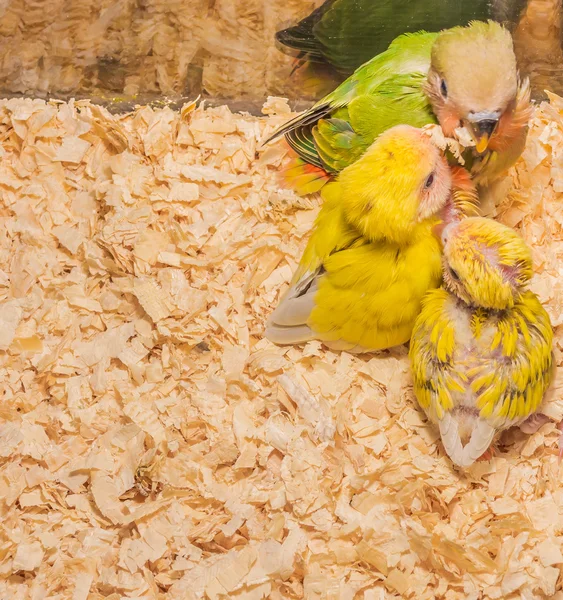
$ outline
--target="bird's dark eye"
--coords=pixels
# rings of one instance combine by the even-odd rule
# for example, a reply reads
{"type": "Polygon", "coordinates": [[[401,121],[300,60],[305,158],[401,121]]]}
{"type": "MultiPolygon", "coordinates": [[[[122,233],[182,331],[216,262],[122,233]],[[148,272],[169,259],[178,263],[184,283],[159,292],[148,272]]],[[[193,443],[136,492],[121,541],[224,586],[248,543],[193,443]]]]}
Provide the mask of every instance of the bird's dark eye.
{"type": "Polygon", "coordinates": [[[440,89],[442,94],[444,98],[447,98],[448,94],[447,86],[445,81],[446,80],[442,79],[440,89]]]}
{"type": "Polygon", "coordinates": [[[425,189],[427,189],[431,187],[434,181],[434,173],[431,173],[426,180],[425,184],[424,185],[425,189]]]}
{"type": "Polygon", "coordinates": [[[450,268],[450,274],[453,280],[458,281],[460,280],[460,278],[458,274],[454,269],[450,268]]]}

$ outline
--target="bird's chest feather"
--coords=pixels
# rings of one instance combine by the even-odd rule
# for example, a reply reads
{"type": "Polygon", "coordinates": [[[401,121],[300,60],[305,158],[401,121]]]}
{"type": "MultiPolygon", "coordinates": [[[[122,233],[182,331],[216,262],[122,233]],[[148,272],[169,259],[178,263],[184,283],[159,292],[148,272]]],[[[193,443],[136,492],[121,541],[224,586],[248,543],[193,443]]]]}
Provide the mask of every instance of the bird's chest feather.
{"type": "Polygon", "coordinates": [[[456,342],[455,346],[454,363],[469,369],[482,362],[490,359],[493,341],[498,334],[498,327],[495,319],[478,313],[458,302],[453,302],[448,311],[453,327],[456,342]]]}
{"type": "Polygon", "coordinates": [[[472,408],[480,405],[482,395],[486,389],[500,399],[513,371],[514,361],[527,355],[526,345],[520,329],[528,327],[524,319],[517,319],[515,314],[507,313],[492,313],[482,310],[473,310],[459,303],[451,308],[450,315],[453,319],[455,340],[455,350],[453,359],[456,366],[456,379],[460,385],[459,389],[454,395],[454,405],[465,405],[472,408]]]}
{"type": "Polygon", "coordinates": [[[454,362],[459,368],[468,373],[477,367],[493,364],[490,361],[500,361],[514,354],[513,349],[518,340],[507,340],[506,336],[518,336],[513,320],[494,313],[472,309],[457,301],[451,301],[448,312],[454,330],[455,342],[454,362]]]}

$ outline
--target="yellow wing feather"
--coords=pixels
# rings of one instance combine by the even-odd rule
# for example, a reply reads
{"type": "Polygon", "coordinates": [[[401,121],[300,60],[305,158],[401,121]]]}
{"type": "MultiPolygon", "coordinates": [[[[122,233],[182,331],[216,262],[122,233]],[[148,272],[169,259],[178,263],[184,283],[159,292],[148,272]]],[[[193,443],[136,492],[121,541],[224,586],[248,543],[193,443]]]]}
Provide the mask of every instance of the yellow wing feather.
{"type": "Polygon", "coordinates": [[[422,408],[435,420],[443,417],[444,412],[453,409],[450,390],[463,388],[463,381],[458,381],[454,367],[455,335],[454,324],[448,314],[447,307],[450,297],[447,291],[441,288],[429,291],[423,299],[421,312],[414,327],[411,341],[410,350],[415,394],[422,408]]]}
{"type": "Polygon", "coordinates": [[[440,249],[438,242],[432,235],[431,227],[427,225],[425,231],[421,229],[417,240],[410,246],[405,248],[390,243],[373,243],[365,242],[330,254],[323,262],[324,274],[320,282],[309,324],[323,341],[345,339],[352,344],[371,349],[385,348],[405,343],[410,337],[413,325],[421,307],[421,301],[426,291],[439,285],[441,280],[440,249]]]}
{"type": "Polygon", "coordinates": [[[413,228],[411,243],[405,246],[386,241],[371,242],[347,222],[343,211],[340,182],[326,184],[322,193],[324,203],[289,290],[269,319],[266,331],[267,337],[277,343],[295,343],[316,338],[337,349],[356,351],[375,350],[399,345],[408,341],[424,295],[428,289],[436,288],[441,282],[441,247],[432,230],[438,219],[428,219],[413,228]],[[299,322],[294,320],[296,310],[299,322]]]}
{"type": "Polygon", "coordinates": [[[538,410],[552,379],[552,347],[553,333],[549,317],[536,296],[529,291],[523,294],[513,309],[496,318],[496,328],[502,335],[502,342],[497,350],[490,358],[489,364],[481,367],[481,376],[477,375],[471,386],[472,390],[477,395],[477,405],[488,416],[501,423],[523,420],[538,410]],[[494,376],[486,381],[483,372],[487,368],[494,376]]]}
{"type": "Polygon", "coordinates": [[[324,186],[321,195],[324,201],[322,208],[316,220],[311,236],[292,280],[293,285],[309,273],[316,271],[330,254],[340,249],[349,247],[359,236],[358,232],[346,222],[342,208],[342,189],[339,182],[335,181],[324,186]]]}
{"type": "Polygon", "coordinates": [[[461,391],[471,392],[482,419],[486,419],[497,428],[503,428],[524,420],[539,409],[552,378],[552,345],[553,333],[548,315],[533,292],[525,292],[513,309],[500,313],[487,314],[479,308],[470,321],[471,333],[474,343],[473,352],[462,351],[456,341],[456,327],[459,323],[448,291],[441,289],[428,292],[423,302],[423,308],[414,328],[410,352],[413,367],[414,389],[419,402],[431,418],[440,420],[444,413],[453,409],[452,395],[459,397],[461,391]],[[493,328],[493,336],[485,337],[489,327],[493,328]],[[488,341],[490,345],[487,351],[482,345],[488,341]]]}

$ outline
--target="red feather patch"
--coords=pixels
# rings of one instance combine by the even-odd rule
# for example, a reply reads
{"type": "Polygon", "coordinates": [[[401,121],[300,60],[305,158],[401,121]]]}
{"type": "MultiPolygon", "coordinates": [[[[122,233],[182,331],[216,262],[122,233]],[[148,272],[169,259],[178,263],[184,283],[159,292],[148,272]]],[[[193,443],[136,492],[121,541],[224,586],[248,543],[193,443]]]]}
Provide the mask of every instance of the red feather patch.
{"type": "Polygon", "coordinates": [[[323,169],[306,162],[299,158],[292,158],[288,166],[281,170],[279,174],[280,182],[281,187],[285,189],[293,189],[299,196],[303,196],[319,192],[326,183],[331,180],[332,176],[323,169]]]}

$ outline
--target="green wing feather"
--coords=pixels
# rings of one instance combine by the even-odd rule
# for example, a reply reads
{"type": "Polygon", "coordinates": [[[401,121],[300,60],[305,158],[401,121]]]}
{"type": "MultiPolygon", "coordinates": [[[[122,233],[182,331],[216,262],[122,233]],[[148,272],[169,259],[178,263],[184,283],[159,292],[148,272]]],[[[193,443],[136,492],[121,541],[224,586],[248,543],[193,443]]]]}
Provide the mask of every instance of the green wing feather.
{"type": "Polygon", "coordinates": [[[514,4],[521,6],[524,0],[437,0],[328,0],[296,25],[278,32],[276,39],[291,53],[300,52],[299,56],[312,62],[329,64],[338,72],[345,76],[349,75],[368,60],[384,51],[393,39],[405,32],[416,32],[424,29],[437,31],[459,25],[465,25],[472,20],[478,20],[514,18],[516,11],[512,9],[514,4]]]}
{"type": "Polygon", "coordinates": [[[436,121],[423,91],[423,86],[430,64],[431,48],[437,34],[420,32],[399,36],[386,51],[365,64],[335,90],[307,111],[283,126],[267,142],[284,133],[289,144],[303,161],[325,169],[330,173],[336,173],[359,158],[376,137],[393,125],[403,123],[419,126],[436,121]]]}
{"type": "Polygon", "coordinates": [[[334,118],[335,119],[324,119],[319,121],[312,131],[314,138],[316,149],[320,160],[328,172],[337,173],[356,160],[362,155],[366,148],[365,140],[356,133],[348,121],[334,118]]]}
{"type": "Polygon", "coordinates": [[[353,99],[347,107],[336,112],[343,118],[319,121],[312,131],[317,151],[322,162],[329,171],[338,172],[355,161],[362,155],[378,136],[391,127],[401,124],[406,124],[416,127],[421,127],[430,123],[437,123],[429,103],[421,88],[425,79],[421,73],[412,74],[392,76],[370,94],[361,95],[353,99]]]}
{"type": "Polygon", "coordinates": [[[319,155],[318,150],[316,147],[311,126],[305,126],[289,131],[286,135],[286,139],[291,148],[295,151],[300,158],[307,163],[321,168],[325,167],[319,155]]]}

